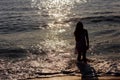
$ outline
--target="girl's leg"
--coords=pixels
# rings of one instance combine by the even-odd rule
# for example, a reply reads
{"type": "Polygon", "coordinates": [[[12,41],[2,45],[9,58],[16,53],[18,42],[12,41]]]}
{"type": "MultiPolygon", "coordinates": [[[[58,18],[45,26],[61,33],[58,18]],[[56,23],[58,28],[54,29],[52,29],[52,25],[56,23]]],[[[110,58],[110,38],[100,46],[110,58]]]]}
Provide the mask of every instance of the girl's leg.
{"type": "Polygon", "coordinates": [[[77,61],[81,61],[81,52],[78,52],[78,54],[77,61]]]}
{"type": "Polygon", "coordinates": [[[87,62],[86,55],[86,51],[84,51],[82,55],[83,56],[83,60],[86,64],[87,62]]]}

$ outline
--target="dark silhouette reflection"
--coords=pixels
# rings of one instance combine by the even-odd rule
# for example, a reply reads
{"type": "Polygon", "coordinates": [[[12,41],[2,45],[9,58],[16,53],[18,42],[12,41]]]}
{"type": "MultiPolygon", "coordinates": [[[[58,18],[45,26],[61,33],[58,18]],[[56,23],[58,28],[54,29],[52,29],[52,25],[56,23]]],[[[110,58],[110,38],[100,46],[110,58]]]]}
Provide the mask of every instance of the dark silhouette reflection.
{"type": "Polygon", "coordinates": [[[78,62],[77,65],[78,69],[79,68],[81,75],[81,80],[98,80],[98,79],[95,69],[88,64],[85,63],[81,61],[82,62],[78,62]]]}
{"type": "Polygon", "coordinates": [[[76,44],[76,48],[75,46],[76,52],[78,54],[78,58],[77,59],[79,63],[81,60],[85,62],[86,63],[87,63],[86,54],[86,52],[89,48],[89,44],[88,31],[87,30],[83,28],[83,26],[82,22],[78,22],[76,26],[76,28],[74,33],[76,44]]]}
{"type": "Polygon", "coordinates": [[[82,78],[80,79],[85,80],[98,80],[95,69],[88,64],[87,63],[88,58],[87,60],[86,56],[86,52],[89,48],[89,42],[88,31],[87,30],[83,28],[83,23],[82,22],[78,22],[76,26],[76,28],[74,33],[76,44],[75,50],[76,49],[75,51],[77,52],[74,52],[78,54],[77,61],[77,66],[79,69],[82,75],[82,78]]]}

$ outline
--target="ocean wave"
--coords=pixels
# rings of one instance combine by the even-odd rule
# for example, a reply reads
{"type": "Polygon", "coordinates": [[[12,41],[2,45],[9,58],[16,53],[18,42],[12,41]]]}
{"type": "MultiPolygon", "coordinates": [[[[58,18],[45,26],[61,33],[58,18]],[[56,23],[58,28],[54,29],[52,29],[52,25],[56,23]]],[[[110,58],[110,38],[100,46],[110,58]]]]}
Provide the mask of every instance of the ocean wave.
{"type": "MultiPolygon", "coordinates": [[[[96,45],[94,50],[92,51],[98,54],[107,55],[105,56],[110,55],[112,54],[113,55],[114,54],[118,55],[116,54],[119,54],[120,50],[120,44],[116,43],[118,44],[112,43],[100,43],[102,44],[98,44],[96,45]]],[[[115,56],[116,55],[114,55],[114,56],[115,56]]],[[[114,57],[113,56],[113,58],[114,58],[114,57]]]]}
{"type": "Polygon", "coordinates": [[[7,17],[8,21],[6,23],[5,20],[1,20],[0,22],[2,22],[2,24],[0,26],[0,34],[6,34],[20,32],[27,32],[37,30],[41,30],[40,26],[41,24],[41,27],[45,25],[44,23],[41,23],[31,20],[28,19],[28,21],[23,19],[25,19],[25,17],[22,18],[22,17],[17,18],[17,19],[13,17],[9,17],[8,19],[7,17]]]}
{"type": "Polygon", "coordinates": [[[18,12],[18,11],[20,12],[24,11],[28,11],[35,10],[36,9],[37,11],[37,8],[33,8],[35,9],[29,7],[23,8],[16,8],[12,7],[14,8],[4,8],[0,9],[0,11],[14,11],[18,12]]]}
{"type": "Polygon", "coordinates": [[[113,34],[112,33],[111,37],[116,37],[120,36],[120,32],[117,32],[113,34]]]}
{"type": "Polygon", "coordinates": [[[111,22],[120,23],[120,16],[116,16],[112,15],[110,16],[98,16],[86,17],[85,17],[80,20],[89,21],[93,23],[104,22],[111,22]]]}
{"type": "Polygon", "coordinates": [[[72,22],[77,22],[81,20],[81,21],[86,22],[90,22],[90,24],[95,23],[103,22],[107,22],[120,23],[120,16],[115,15],[112,15],[108,16],[95,16],[81,17],[73,17],[66,19],[68,20],[65,20],[61,21],[65,23],[72,22]]]}
{"type": "Polygon", "coordinates": [[[28,56],[26,55],[27,51],[27,50],[20,48],[0,48],[0,58],[22,58],[28,56]]]}
{"type": "Polygon", "coordinates": [[[96,35],[94,36],[100,36],[104,35],[111,34],[116,32],[116,30],[100,30],[102,31],[98,31],[92,34],[96,35]]]}
{"type": "Polygon", "coordinates": [[[100,15],[105,14],[111,14],[115,12],[109,12],[111,11],[107,12],[108,11],[104,12],[95,12],[91,14],[102,14],[100,15]]]}

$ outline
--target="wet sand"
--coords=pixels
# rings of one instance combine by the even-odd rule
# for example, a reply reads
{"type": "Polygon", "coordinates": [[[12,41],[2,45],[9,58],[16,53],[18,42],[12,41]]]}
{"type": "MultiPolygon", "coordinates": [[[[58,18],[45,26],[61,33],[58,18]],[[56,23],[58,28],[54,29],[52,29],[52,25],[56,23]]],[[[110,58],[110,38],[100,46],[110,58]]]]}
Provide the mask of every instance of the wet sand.
{"type": "MultiPolygon", "coordinates": [[[[79,76],[62,76],[60,77],[55,77],[47,78],[43,78],[29,79],[30,80],[85,80],[83,79],[79,76]]],[[[104,76],[102,77],[98,77],[93,79],[92,77],[92,79],[89,77],[88,76],[86,80],[88,79],[89,80],[120,80],[120,75],[119,77],[113,76],[104,76]]]]}

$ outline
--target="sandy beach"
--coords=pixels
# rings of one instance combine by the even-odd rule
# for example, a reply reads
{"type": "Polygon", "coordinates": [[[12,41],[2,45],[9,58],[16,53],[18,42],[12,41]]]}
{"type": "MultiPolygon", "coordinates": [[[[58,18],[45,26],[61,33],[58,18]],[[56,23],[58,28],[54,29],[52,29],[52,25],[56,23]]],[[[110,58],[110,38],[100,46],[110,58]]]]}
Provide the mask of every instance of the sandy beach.
{"type": "MultiPolygon", "coordinates": [[[[60,76],[62,77],[58,77],[46,78],[41,78],[31,79],[27,79],[30,80],[85,80],[83,79],[79,76],[60,76]]],[[[110,76],[102,76],[104,77],[99,77],[92,79],[89,77],[86,78],[89,80],[120,80],[120,77],[110,76]]]]}
{"type": "Polygon", "coordinates": [[[33,57],[32,61],[30,57],[30,59],[20,60],[19,61],[17,60],[12,61],[4,60],[0,60],[1,65],[0,68],[1,72],[0,74],[0,78],[1,80],[8,79],[6,80],[20,79],[25,80],[23,79],[34,80],[78,80],[82,79],[83,80],[83,78],[87,78],[87,79],[84,80],[89,80],[88,78],[89,78],[93,80],[104,80],[102,79],[111,80],[120,80],[120,69],[119,64],[120,66],[119,59],[116,58],[114,61],[109,59],[102,59],[102,58],[98,60],[96,56],[96,58],[89,58],[91,61],[86,64],[87,63],[79,62],[77,64],[75,59],[71,59],[68,55],[68,53],[66,53],[66,58],[64,52],[64,56],[63,58],[62,53],[55,57],[50,58],[52,57],[49,56],[44,62],[35,60],[33,57]],[[54,60],[59,60],[55,62],[54,60]]]}

